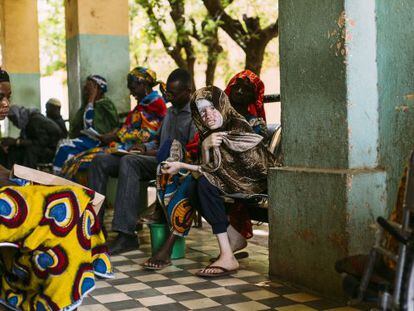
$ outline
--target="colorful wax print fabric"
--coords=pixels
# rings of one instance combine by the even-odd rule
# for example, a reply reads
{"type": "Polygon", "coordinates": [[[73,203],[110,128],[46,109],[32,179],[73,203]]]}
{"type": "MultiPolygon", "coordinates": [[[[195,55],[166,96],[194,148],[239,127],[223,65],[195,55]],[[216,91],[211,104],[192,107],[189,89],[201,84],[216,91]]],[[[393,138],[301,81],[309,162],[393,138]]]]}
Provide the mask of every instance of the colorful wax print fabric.
{"type": "MultiPolygon", "coordinates": [[[[181,171],[177,174],[173,175],[161,173],[162,161],[157,170],[157,198],[162,207],[167,218],[172,232],[176,235],[181,236],[186,236],[188,233],[191,227],[195,213],[195,209],[191,206],[189,198],[190,194],[190,187],[194,177],[187,171],[181,171]]],[[[166,147],[169,147],[168,156],[165,160],[166,162],[183,161],[191,164],[194,160],[191,150],[194,141],[190,142],[184,149],[178,140],[174,140],[171,142],[166,142],[166,144],[171,146],[162,146],[159,153],[166,147]]],[[[198,135],[196,135],[193,140],[198,142],[198,135]]]]}
{"type": "Polygon", "coordinates": [[[91,203],[94,193],[89,190],[74,186],[30,186],[20,187],[5,187],[0,190],[0,262],[1,268],[0,303],[12,310],[63,310],[68,311],[76,309],[82,302],[83,297],[95,288],[95,276],[113,278],[112,270],[107,251],[103,234],[91,203]]]}
{"type": "Polygon", "coordinates": [[[105,154],[115,153],[121,150],[129,150],[135,144],[145,144],[149,150],[151,142],[155,140],[162,121],[167,112],[165,103],[161,96],[154,90],[142,100],[128,115],[122,127],[116,132],[120,142],[112,142],[109,146],[93,148],[80,153],[66,161],[62,169],[62,176],[69,179],[74,179],[78,172],[87,169],[97,154],[105,154]]]}

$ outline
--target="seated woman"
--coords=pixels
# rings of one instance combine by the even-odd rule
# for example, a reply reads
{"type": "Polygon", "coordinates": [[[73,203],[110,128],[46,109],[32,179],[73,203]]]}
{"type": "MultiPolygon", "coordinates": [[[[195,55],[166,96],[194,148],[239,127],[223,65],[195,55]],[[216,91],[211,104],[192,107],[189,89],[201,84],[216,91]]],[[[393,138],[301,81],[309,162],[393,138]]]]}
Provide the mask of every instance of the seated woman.
{"type": "Polygon", "coordinates": [[[48,163],[52,162],[56,149],[57,144],[62,134],[60,128],[51,120],[42,115],[38,109],[18,106],[11,106],[8,114],[8,118],[14,126],[21,130],[18,138],[6,137],[1,140],[2,165],[10,168],[15,164],[19,164],[33,168],[42,163],[48,163]]]}
{"type": "Polygon", "coordinates": [[[265,87],[263,82],[256,74],[249,70],[245,70],[232,77],[225,90],[225,92],[229,97],[230,102],[233,108],[245,118],[253,128],[254,132],[264,137],[265,141],[269,138],[266,123],[266,118],[263,100],[264,98],[265,87]]]}
{"type": "MultiPolygon", "coordinates": [[[[141,67],[136,67],[127,75],[127,85],[131,95],[137,100],[137,105],[129,112],[125,121],[120,129],[100,136],[101,146],[87,150],[70,159],[65,164],[62,171],[62,175],[69,179],[74,179],[78,172],[88,169],[90,164],[96,155],[106,153],[118,153],[122,151],[136,150],[137,152],[146,150],[146,146],[150,150],[162,121],[167,111],[165,102],[159,93],[152,89],[160,83],[156,78],[156,73],[147,68],[141,67]]],[[[81,183],[86,185],[86,180],[81,183]]]]}
{"type": "MultiPolygon", "coordinates": [[[[113,278],[111,265],[104,245],[105,241],[92,204],[94,192],[77,186],[49,186],[31,185],[21,180],[17,182],[27,185],[18,187],[15,182],[8,180],[9,171],[0,166],[0,255],[0,304],[11,310],[74,310],[81,304],[83,299],[95,286],[95,276],[113,278]]],[[[9,109],[9,99],[12,92],[7,72],[0,70],[0,120],[4,119],[9,109]]]]}
{"type": "MultiPolygon", "coordinates": [[[[198,176],[197,182],[188,187],[188,195],[195,189],[198,195],[190,201],[192,206],[198,206],[205,219],[211,224],[220,246],[220,257],[210,266],[198,272],[198,276],[215,276],[226,275],[238,269],[238,263],[233,254],[233,248],[228,236],[229,224],[221,195],[225,193],[256,193],[265,191],[267,186],[267,169],[274,164],[274,159],[263,143],[263,137],[254,133],[252,129],[245,119],[231,107],[228,97],[224,92],[215,87],[208,87],[198,90],[193,96],[191,102],[192,116],[199,133],[202,144],[202,164],[199,166],[176,161],[165,161],[160,171],[164,174],[176,175],[180,171],[187,170],[198,176]]],[[[161,251],[143,265],[155,269],[169,264],[169,258],[176,235],[189,229],[191,222],[187,221],[187,215],[191,215],[190,210],[180,213],[186,216],[178,219],[179,224],[186,227],[179,230],[175,228],[161,251]]],[[[178,220],[169,218],[170,224],[178,220]]]]}
{"type": "MultiPolygon", "coordinates": [[[[249,70],[245,70],[236,74],[228,83],[225,92],[229,97],[230,102],[233,108],[245,118],[253,129],[255,133],[264,137],[263,141],[266,145],[270,137],[266,125],[266,116],[263,102],[265,89],[264,83],[256,74],[249,70]]],[[[253,236],[253,229],[249,214],[246,207],[241,202],[236,202],[232,204],[228,204],[228,210],[229,220],[231,224],[246,240],[253,236]]],[[[235,254],[237,258],[243,258],[249,254],[242,252],[235,254]]],[[[247,242],[242,243],[239,236],[240,245],[247,246],[247,242]]]]}
{"type": "Polygon", "coordinates": [[[118,116],[116,108],[112,101],[104,95],[107,91],[107,83],[105,79],[97,74],[88,76],[83,90],[84,100],[83,104],[76,114],[71,124],[70,134],[69,135],[71,139],[62,141],[56,153],[53,170],[56,174],[60,174],[62,167],[67,160],[84,151],[100,145],[99,134],[105,134],[112,131],[118,127],[118,116]],[[89,135],[83,134],[85,130],[96,133],[96,137],[89,135]]]}

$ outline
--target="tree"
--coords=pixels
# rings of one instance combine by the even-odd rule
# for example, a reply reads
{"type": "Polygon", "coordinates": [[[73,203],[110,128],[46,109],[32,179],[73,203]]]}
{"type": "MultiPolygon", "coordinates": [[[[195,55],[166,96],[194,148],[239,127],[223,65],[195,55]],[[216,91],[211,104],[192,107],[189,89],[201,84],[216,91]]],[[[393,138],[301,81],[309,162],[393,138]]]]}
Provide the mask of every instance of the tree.
{"type": "Polygon", "coordinates": [[[243,15],[243,24],[238,20],[231,17],[225,10],[227,6],[233,2],[233,0],[203,0],[203,2],[208,11],[211,16],[220,21],[219,26],[242,48],[246,55],[245,62],[245,68],[251,70],[257,74],[260,75],[266,47],[270,40],[278,36],[279,31],[278,26],[278,20],[263,29],[261,26],[259,17],[247,17],[247,15],[243,15]]]}
{"type": "Polygon", "coordinates": [[[41,73],[46,76],[51,75],[56,71],[62,70],[66,68],[65,34],[65,16],[63,0],[41,0],[39,3],[40,11],[39,9],[40,17],[39,30],[41,58],[40,57],[41,65],[41,73]]]}
{"type": "Polygon", "coordinates": [[[207,14],[206,18],[204,20],[201,25],[201,31],[197,30],[195,21],[192,18],[193,27],[193,31],[192,36],[200,42],[207,47],[207,57],[206,80],[206,85],[213,85],[219,56],[223,52],[223,48],[220,44],[218,34],[218,23],[211,15],[207,14]]]}
{"type": "MultiPolygon", "coordinates": [[[[193,44],[197,42],[205,47],[205,51],[201,52],[207,54],[205,58],[207,63],[206,74],[206,85],[213,85],[215,73],[217,67],[218,59],[223,50],[219,42],[218,33],[218,22],[213,19],[210,15],[204,13],[204,18],[199,26],[193,15],[187,19],[185,10],[186,0],[168,0],[169,14],[173,22],[175,31],[174,35],[168,33],[168,26],[162,27],[166,22],[165,18],[160,14],[157,15],[155,11],[161,9],[164,1],[144,0],[135,0],[139,5],[144,8],[148,16],[150,29],[146,29],[151,38],[151,33],[161,41],[167,54],[173,59],[177,66],[188,70],[193,77],[193,85],[195,85],[194,80],[194,68],[197,57],[202,58],[201,54],[193,44]],[[187,26],[192,25],[192,27],[187,26]]],[[[138,12],[132,12],[135,16],[138,12]]],[[[154,36],[150,39],[154,40],[154,36]]]]}
{"type": "Polygon", "coordinates": [[[168,0],[171,9],[170,14],[174,24],[176,33],[176,38],[174,43],[168,38],[161,26],[163,19],[157,17],[154,11],[154,8],[160,5],[160,2],[155,0],[136,0],[138,4],[139,4],[145,9],[149,19],[150,25],[155,34],[159,37],[168,55],[170,55],[177,65],[178,67],[183,68],[189,71],[193,78],[193,84],[195,87],[194,78],[194,66],[196,58],[193,45],[190,38],[191,34],[186,27],[185,8],[184,0],[168,0]]]}

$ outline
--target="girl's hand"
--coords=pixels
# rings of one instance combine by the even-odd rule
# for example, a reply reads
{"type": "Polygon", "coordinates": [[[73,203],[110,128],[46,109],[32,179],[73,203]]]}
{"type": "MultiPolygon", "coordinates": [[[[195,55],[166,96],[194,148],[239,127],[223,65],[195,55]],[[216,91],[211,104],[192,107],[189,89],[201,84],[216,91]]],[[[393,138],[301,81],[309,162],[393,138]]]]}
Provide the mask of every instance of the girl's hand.
{"type": "Polygon", "coordinates": [[[161,172],[164,174],[168,174],[173,175],[177,174],[182,167],[182,163],[180,162],[162,162],[161,165],[161,172]]]}
{"type": "Polygon", "coordinates": [[[228,135],[228,133],[226,132],[218,132],[212,134],[205,139],[204,140],[202,143],[202,147],[205,151],[214,147],[218,147],[222,144],[223,140],[224,137],[228,135]]]}

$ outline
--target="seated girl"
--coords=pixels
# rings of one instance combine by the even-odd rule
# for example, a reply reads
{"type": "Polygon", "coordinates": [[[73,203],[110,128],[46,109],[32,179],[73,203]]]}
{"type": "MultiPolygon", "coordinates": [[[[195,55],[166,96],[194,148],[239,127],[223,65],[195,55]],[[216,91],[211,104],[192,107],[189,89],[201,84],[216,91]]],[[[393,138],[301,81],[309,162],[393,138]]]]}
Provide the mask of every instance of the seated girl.
{"type": "Polygon", "coordinates": [[[107,90],[107,83],[105,79],[98,75],[88,76],[83,90],[84,102],[81,108],[80,108],[71,122],[70,139],[62,141],[56,153],[54,161],[54,172],[59,175],[63,166],[67,160],[84,151],[95,147],[100,144],[99,135],[108,133],[118,127],[118,116],[116,108],[112,101],[108,97],[104,96],[107,90]]]}
{"type": "MultiPolygon", "coordinates": [[[[204,276],[217,276],[229,274],[237,270],[238,263],[233,254],[233,248],[227,232],[233,230],[229,224],[221,195],[225,193],[259,193],[265,191],[267,186],[267,169],[274,164],[274,159],[263,143],[263,137],[254,133],[247,121],[232,107],[226,94],[216,87],[207,87],[199,90],[193,95],[191,103],[192,116],[199,133],[202,144],[202,165],[195,165],[177,161],[167,161],[163,163],[161,170],[163,174],[175,175],[186,170],[191,172],[199,178],[189,186],[186,196],[196,192],[196,196],[190,196],[191,206],[198,206],[204,218],[211,224],[220,246],[220,256],[212,265],[200,271],[197,275],[204,276]]],[[[180,235],[180,231],[175,228],[166,243],[160,252],[147,261],[143,266],[156,269],[169,264],[169,258],[176,235],[180,235]]],[[[188,229],[192,222],[180,221],[188,229]]],[[[187,211],[182,215],[187,215],[191,213],[187,211]]],[[[169,218],[170,224],[175,220],[169,218]]]]}

